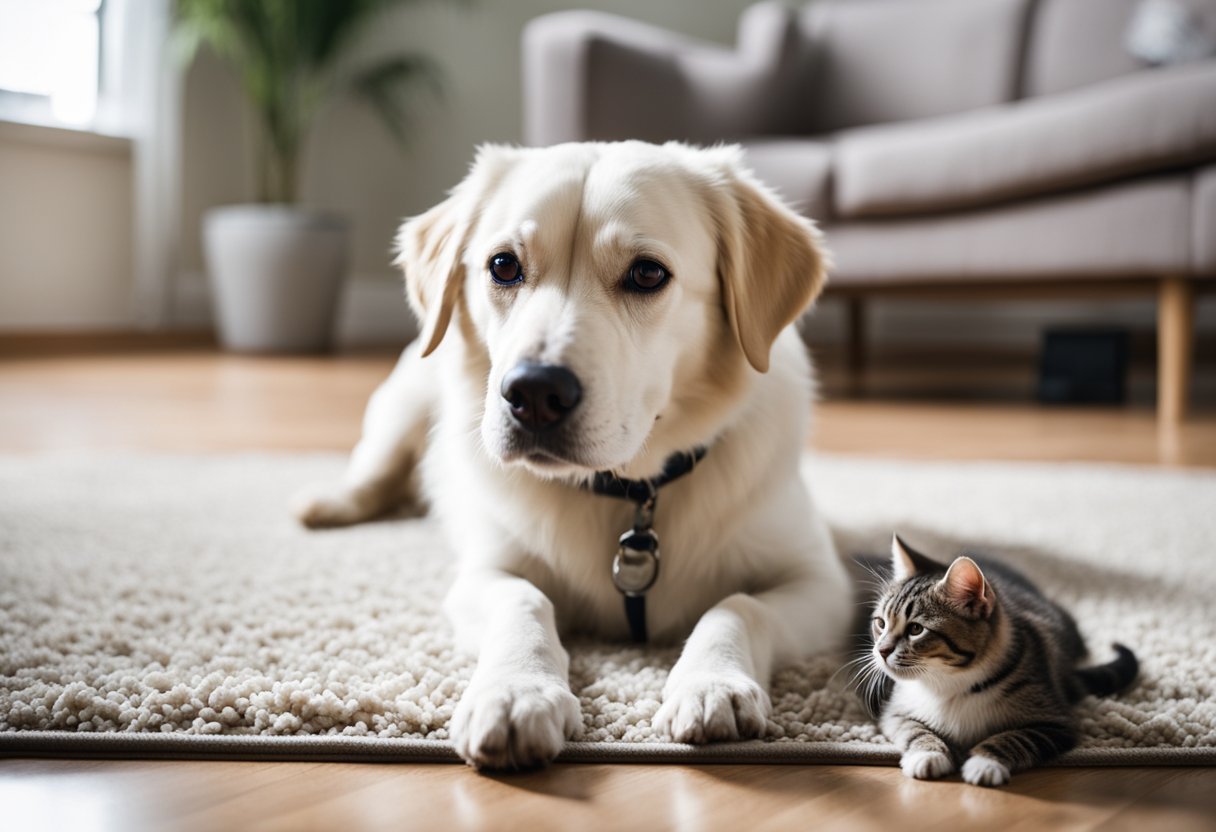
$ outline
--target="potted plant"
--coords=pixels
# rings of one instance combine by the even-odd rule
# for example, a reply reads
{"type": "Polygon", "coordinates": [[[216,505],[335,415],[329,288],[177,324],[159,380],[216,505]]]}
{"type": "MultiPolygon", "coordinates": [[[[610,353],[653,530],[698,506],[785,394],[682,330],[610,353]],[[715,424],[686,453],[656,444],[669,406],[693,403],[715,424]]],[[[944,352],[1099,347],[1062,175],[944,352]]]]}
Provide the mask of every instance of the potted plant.
{"type": "Polygon", "coordinates": [[[176,35],[183,59],[190,60],[203,43],[234,67],[257,120],[257,204],[213,208],[204,218],[203,236],[221,342],[230,349],[265,352],[315,352],[330,347],[339,295],[345,275],[349,229],[344,218],[298,205],[300,164],[311,127],[324,104],[339,93],[352,92],[370,104],[397,139],[405,136],[405,87],[420,79],[435,80],[435,71],[421,55],[394,54],[357,66],[348,55],[358,35],[376,16],[412,0],[176,0],[176,35]]]}

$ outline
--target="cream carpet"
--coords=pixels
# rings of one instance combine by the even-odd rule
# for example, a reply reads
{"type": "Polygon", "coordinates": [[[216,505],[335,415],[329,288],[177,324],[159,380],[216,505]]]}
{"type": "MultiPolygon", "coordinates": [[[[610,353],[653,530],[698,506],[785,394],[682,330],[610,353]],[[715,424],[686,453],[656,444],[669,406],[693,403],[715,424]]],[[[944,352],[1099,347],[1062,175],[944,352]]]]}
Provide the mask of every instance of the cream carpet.
{"type": "MultiPolygon", "coordinates": [[[[0,753],[147,756],[429,760],[452,759],[445,728],[473,668],[473,658],[455,651],[439,607],[453,561],[428,521],[395,519],[346,530],[307,533],[290,521],[284,504],[299,485],[337,477],[342,457],[310,456],[0,458],[0,753]]],[[[1113,466],[917,464],[815,456],[805,465],[816,499],[835,529],[843,552],[882,552],[893,528],[921,547],[950,555],[965,547],[1008,558],[1074,611],[1098,658],[1115,638],[1135,648],[1143,664],[1141,682],[1122,697],[1082,703],[1083,745],[1065,760],[1072,763],[1216,763],[1216,475],[1113,466]]],[[[895,752],[857,707],[831,657],[780,668],[773,681],[774,714],[766,740],[697,749],[663,742],[649,727],[676,650],[574,642],[571,682],[583,705],[585,737],[569,746],[564,759],[894,762],[895,752]]]]}

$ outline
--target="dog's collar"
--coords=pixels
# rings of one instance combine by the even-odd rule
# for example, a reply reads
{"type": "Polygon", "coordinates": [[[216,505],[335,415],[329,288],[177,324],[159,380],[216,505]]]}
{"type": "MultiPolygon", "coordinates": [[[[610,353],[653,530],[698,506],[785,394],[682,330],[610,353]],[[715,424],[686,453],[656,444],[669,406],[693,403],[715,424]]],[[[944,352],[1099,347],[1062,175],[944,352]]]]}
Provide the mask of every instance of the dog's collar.
{"type": "Polygon", "coordinates": [[[639,504],[655,498],[659,488],[689,473],[707,453],[708,447],[698,447],[691,451],[674,453],[667,459],[661,472],[657,476],[647,479],[632,479],[622,478],[608,471],[597,472],[588,487],[597,494],[632,500],[639,504]]]}
{"type": "Polygon", "coordinates": [[[691,451],[675,453],[667,459],[660,474],[648,479],[630,479],[618,477],[610,472],[597,472],[587,488],[599,495],[630,500],[635,503],[634,525],[620,536],[618,550],[612,564],[612,581],[624,598],[625,610],[633,642],[647,641],[645,594],[657,580],[660,560],[657,534],[652,527],[659,488],[689,473],[706,454],[709,448],[699,447],[691,451]]]}

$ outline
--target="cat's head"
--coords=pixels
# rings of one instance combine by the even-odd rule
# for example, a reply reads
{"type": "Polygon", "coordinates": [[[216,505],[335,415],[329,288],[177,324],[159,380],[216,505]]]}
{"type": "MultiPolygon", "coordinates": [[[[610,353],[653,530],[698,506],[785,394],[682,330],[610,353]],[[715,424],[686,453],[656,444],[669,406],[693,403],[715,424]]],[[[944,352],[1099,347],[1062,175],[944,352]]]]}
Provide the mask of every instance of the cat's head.
{"type": "Polygon", "coordinates": [[[996,634],[997,597],[978,565],[969,557],[959,557],[946,566],[914,550],[896,535],[892,541],[892,578],[882,589],[871,620],[872,646],[871,656],[875,665],[893,679],[931,679],[967,672],[984,653],[996,634]]]}

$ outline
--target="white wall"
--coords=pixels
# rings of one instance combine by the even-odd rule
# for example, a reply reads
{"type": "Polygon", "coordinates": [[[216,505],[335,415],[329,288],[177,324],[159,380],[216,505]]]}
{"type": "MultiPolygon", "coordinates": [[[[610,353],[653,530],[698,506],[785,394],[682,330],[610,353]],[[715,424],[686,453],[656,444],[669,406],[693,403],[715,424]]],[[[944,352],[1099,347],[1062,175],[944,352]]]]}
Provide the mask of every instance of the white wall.
{"type": "Polygon", "coordinates": [[[132,162],[128,141],[0,122],[0,330],[23,331],[56,329],[103,330],[129,327],[133,317],[133,242],[132,162]]]}

